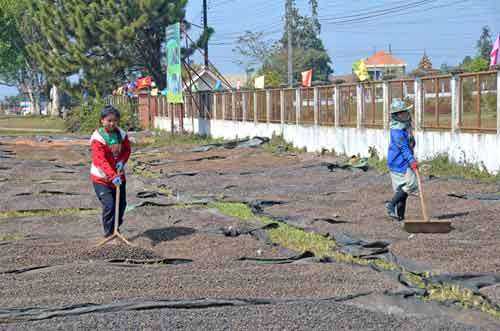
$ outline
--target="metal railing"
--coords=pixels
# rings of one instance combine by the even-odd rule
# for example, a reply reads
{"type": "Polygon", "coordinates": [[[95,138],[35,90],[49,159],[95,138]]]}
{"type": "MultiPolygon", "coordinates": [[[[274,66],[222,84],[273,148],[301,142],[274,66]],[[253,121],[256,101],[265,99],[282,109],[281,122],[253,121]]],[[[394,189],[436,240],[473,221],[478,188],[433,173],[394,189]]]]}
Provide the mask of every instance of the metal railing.
{"type": "MultiPolygon", "coordinates": [[[[489,133],[496,133],[500,122],[497,117],[500,112],[499,89],[500,74],[497,70],[485,72],[424,77],[417,79],[408,79],[332,85],[304,88],[294,88],[213,92],[200,92],[185,96],[184,116],[192,118],[226,120],[284,124],[290,125],[383,128],[388,128],[390,105],[394,100],[404,100],[407,104],[414,105],[412,115],[419,129],[437,130],[470,131],[489,133]]],[[[155,116],[179,116],[179,110],[172,111],[172,106],[166,102],[166,98],[161,96],[155,97],[140,95],[138,99],[121,96],[111,96],[105,99],[107,104],[126,105],[135,111],[146,128],[151,125],[155,116]]]]}
{"type": "Polygon", "coordinates": [[[322,126],[335,126],[335,86],[327,86],[318,88],[319,101],[319,107],[318,124],[322,126]]]}
{"type": "Polygon", "coordinates": [[[498,89],[497,72],[484,72],[486,73],[463,74],[459,76],[460,90],[460,113],[459,122],[460,128],[464,130],[483,131],[488,131],[495,132],[497,129],[497,119],[498,89]]]}
{"type": "Polygon", "coordinates": [[[340,85],[338,88],[338,92],[340,101],[339,108],[339,122],[340,126],[349,127],[357,127],[357,108],[358,104],[357,95],[357,84],[348,84],[346,85],[340,85]]]}
{"type": "Polygon", "coordinates": [[[366,127],[371,127],[375,128],[379,127],[383,127],[384,112],[384,100],[383,85],[382,83],[372,82],[373,83],[363,84],[362,88],[363,90],[363,113],[362,124],[366,127]]]}
{"type": "Polygon", "coordinates": [[[422,119],[422,127],[430,129],[451,129],[452,123],[452,109],[451,86],[451,76],[449,75],[426,77],[422,78],[422,102],[423,106],[422,119]]]}

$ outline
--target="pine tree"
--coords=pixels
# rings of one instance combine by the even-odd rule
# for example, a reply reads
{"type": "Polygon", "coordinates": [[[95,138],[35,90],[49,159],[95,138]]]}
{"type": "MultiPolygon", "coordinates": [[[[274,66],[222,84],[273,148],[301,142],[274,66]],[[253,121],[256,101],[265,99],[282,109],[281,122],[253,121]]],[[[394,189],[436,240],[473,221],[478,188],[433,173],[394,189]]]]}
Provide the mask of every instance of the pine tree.
{"type": "Polygon", "coordinates": [[[490,55],[493,45],[493,44],[489,26],[484,26],[479,40],[478,40],[476,45],[478,53],[478,56],[487,61],[491,60],[490,59],[490,55]]]}
{"type": "MultiPolygon", "coordinates": [[[[151,75],[159,87],[165,87],[164,55],[162,48],[165,38],[165,27],[184,20],[187,0],[152,1],[148,0],[32,0],[30,13],[48,41],[49,49],[42,43],[36,43],[30,46],[30,51],[42,64],[43,69],[51,79],[60,81],[66,90],[75,92],[83,90],[92,95],[102,95],[110,93],[112,89],[130,79],[145,75],[151,75]],[[74,82],[74,77],[78,77],[78,84],[70,83],[71,78],[74,82]]],[[[203,35],[201,39],[206,40],[208,36],[203,35]]]]}

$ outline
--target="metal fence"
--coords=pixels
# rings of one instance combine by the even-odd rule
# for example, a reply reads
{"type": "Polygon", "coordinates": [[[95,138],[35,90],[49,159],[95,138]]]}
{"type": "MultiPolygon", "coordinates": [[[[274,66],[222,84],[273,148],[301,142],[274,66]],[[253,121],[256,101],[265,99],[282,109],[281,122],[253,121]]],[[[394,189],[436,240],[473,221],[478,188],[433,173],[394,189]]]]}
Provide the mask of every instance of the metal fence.
{"type": "Polygon", "coordinates": [[[495,132],[497,128],[498,81],[496,72],[487,72],[489,73],[467,74],[460,75],[460,126],[463,130],[484,131],[490,131],[495,132]]]}
{"type": "Polygon", "coordinates": [[[167,103],[165,97],[155,97],[141,95],[135,98],[112,96],[107,98],[107,102],[122,107],[126,105],[138,113],[144,127],[150,127],[155,116],[169,117],[182,115],[192,118],[243,121],[266,123],[350,127],[387,128],[389,124],[389,105],[395,100],[403,100],[413,106],[412,115],[421,128],[431,130],[457,130],[496,133],[498,124],[497,115],[500,110],[500,103],[498,98],[500,75],[498,71],[424,77],[416,79],[409,79],[348,84],[340,84],[307,88],[229,91],[219,92],[200,92],[185,96],[184,113],[167,103]]]}

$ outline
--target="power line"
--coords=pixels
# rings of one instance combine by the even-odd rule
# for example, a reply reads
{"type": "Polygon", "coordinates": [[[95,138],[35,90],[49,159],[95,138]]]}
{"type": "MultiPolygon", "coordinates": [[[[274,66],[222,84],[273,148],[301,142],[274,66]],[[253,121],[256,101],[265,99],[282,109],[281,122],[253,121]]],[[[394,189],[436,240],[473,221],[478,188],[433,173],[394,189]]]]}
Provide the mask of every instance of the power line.
{"type": "MultiPolygon", "coordinates": [[[[319,16],[320,19],[328,20],[332,19],[336,20],[341,19],[355,18],[361,16],[371,15],[373,14],[385,12],[391,10],[395,10],[403,8],[417,4],[421,2],[428,2],[432,0],[420,0],[412,3],[408,3],[408,1],[402,1],[398,3],[403,3],[403,5],[400,5],[388,8],[380,9],[372,11],[367,10],[368,8],[358,13],[350,15],[340,16],[319,16]]],[[[377,8],[375,7],[370,7],[373,8],[377,8]]]]}
{"type": "Polygon", "coordinates": [[[379,12],[381,11],[374,12],[370,14],[362,16],[359,15],[354,18],[347,18],[349,19],[341,18],[333,18],[322,20],[326,24],[339,24],[352,23],[356,23],[372,18],[384,16],[394,13],[396,13],[410,9],[422,6],[428,3],[433,0],[423,0],[411,3],[407,5],[397,7],[379,12]]]}
{"type": "Polygon", "coordinates": [[[354,19],[326,21],[320,22],[326,25],[340,25],[348,23],[356,23],[365,22],[371,19],[389,15],[392,17],[405,15],[409,14],[413,14],[433,9],[445,7],[452,6],[456,4],[466,2],[471,0],[462,0],[456,1],[449,3],[444,4],[425,8],[419,10],[407,11],[422,6],[429,2],[431,0],[422,0],[419,4],[406,8],[394,10],[387,11],[382,13],[370,15],[363,17],[361,17],[354,19]],[[400,14],[398,15],[391,15],[392,14],[400,14]]]}

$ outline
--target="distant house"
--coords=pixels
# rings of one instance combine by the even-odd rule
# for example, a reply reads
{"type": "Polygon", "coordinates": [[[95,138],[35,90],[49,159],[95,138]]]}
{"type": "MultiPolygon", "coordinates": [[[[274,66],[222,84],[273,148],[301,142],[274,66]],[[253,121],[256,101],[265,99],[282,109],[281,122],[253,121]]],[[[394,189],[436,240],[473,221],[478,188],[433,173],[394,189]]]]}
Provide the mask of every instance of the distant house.
{"type": "Polygon", "coordinates": [[[401,61],[390,54],[383,51],[380,51],[365,61],[368,72],[372,80],[381,80],[385,78],[399,78],[405,75],[406,68],[406,64],[401,61]]]}
{"type": "MultiPolygon", "coordinates": [[[[197,73],[191,73],[192,81],[188,81],[184,88],[185,91],[190,89],[194,92],[209,91],[213,91],[217,89],[217,83],[220,79],[210,70],[205,68],[197,73]]],[[[224,90],[232,88],[221,81],[221,89],[224,90]]]]}

